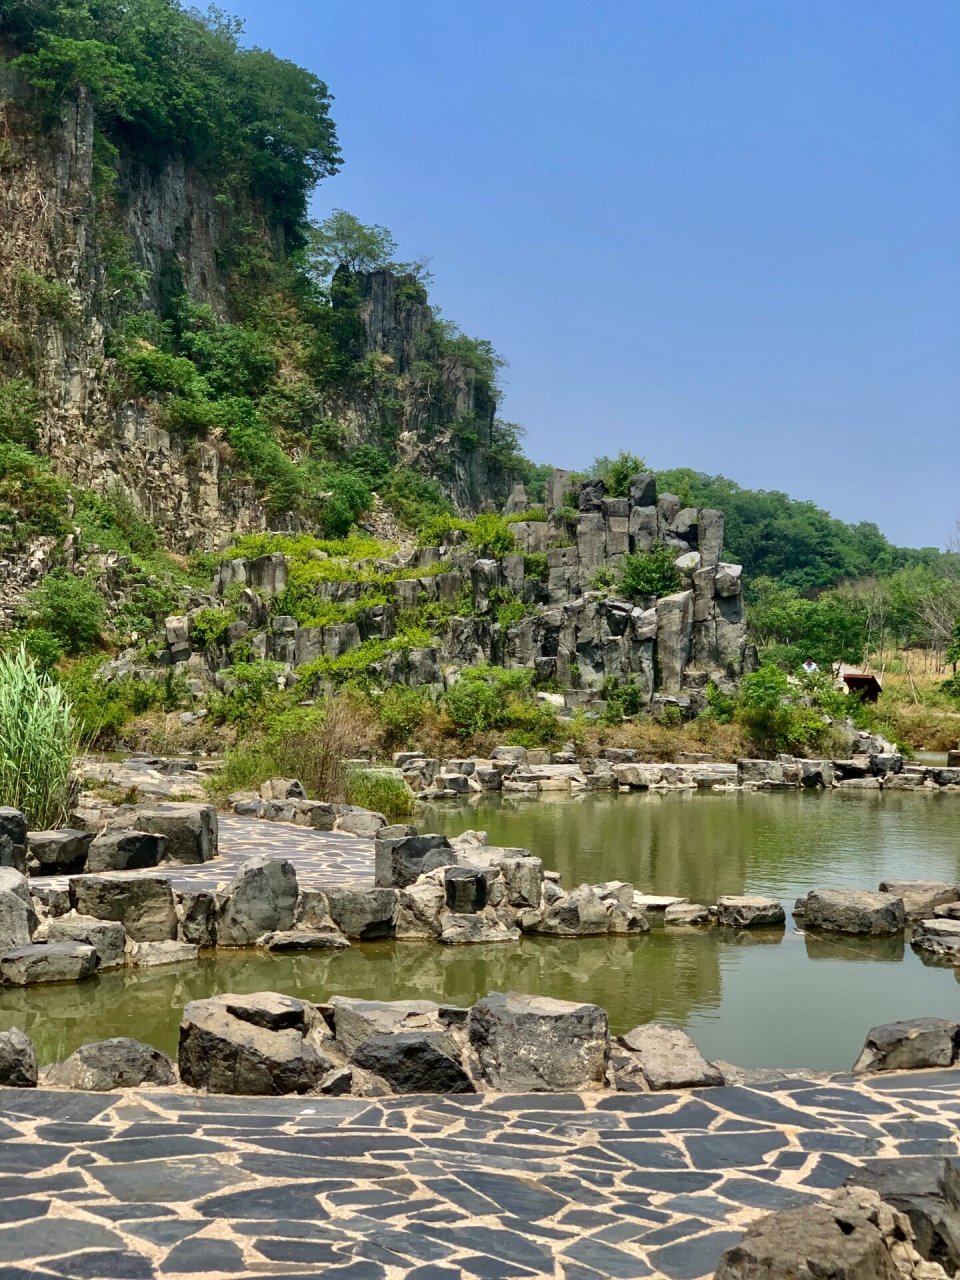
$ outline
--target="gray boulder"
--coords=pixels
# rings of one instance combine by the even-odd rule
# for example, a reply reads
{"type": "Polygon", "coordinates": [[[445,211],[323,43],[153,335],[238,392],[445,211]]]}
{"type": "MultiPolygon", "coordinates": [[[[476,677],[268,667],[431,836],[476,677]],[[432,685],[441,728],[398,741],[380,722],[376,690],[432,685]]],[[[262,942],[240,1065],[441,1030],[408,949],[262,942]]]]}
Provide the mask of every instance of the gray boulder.
{"type": "Polygon", "coordinates": [[[204,948],[215,947],[217,942],[217,905],[215,896],[211,891],[182,888],[175,891],[175,897],[178,920],[178,935],[180,940],[204,948]]]}
{"type": "Polygon", "coordinates": [[[449,840],[441,835],[427,834],[378,837],[375,842],[375,882],[378,887],[405,888],[415,883],[421,874],[455,863],[456,858],[449,840]]]}
{"type": "Polygon", "coordinates": [[[350,944],[345,936],[338,930],[334,929],[319,931],[297,928],[291,930],[274,932],[263,935],[259,941],[260,945],[273,952],[301,952],[347,948],[350,944]]]}
{"type": "Polygon", "coordinates": [[[172,1061],[158,1049],[127,1037],[119,1037],[86,1044],[78,1049],[66,1059],[48,1069],[44,1076],[44,1085],[84,1091],[109,1091],[120,1088],[130,1088],[142,1085],[169,1086],[177,1083],[172,1061]]]}
{"type": "MultiPolygon", "coordinates": [[[[726,1250],[714,1274],[714,1280],[867,1280],[921,1280],[915,1265],[902,1270],[895,1260],[908,1251],[902,1243],[909,1240],[909,1223],[882,1201],[876,1192],[865,1188],[843,1188],[825,1201],[768,1215],[751,1225],[740,1242],[726,1250]]],[[[911,1248],[912,1261],[920,1261],[911,1248]]]]}
{"type": "Polygon", "coordinates": [[[507,903],[518,908],[536,908],[540,906],[543,882],[543,864],[541,859],[529,856],[509,856],[496,859],[505,883],[507,903]]]}
{"type": "Polygon", "coordinates": [[[122,923],[129,937],[137,941],[161,941],[175,938],[177,931],[177,916],[174,895],[169,881],[164,877],[129,874],[108,876],[88,875],[73,877],[70,881],[71,904],[78,914],[122,923]]]}
{"type": "Polygon", "coordinates": [[[125,953],[126,962],[135,968],[155,967],[192,962],[197,959],[199,949],[196,945],[176,940],[166,940],[154,942],[146,942],[128,941],[125,953]]]}
{"type": "MultiPolygon", "coordinates": [[[[706,1060],[695,1043],[687,1033],[678,1028],[655,1023],[639,1025],[619,1038],[619,1044],[629,1051],[646,1087],[653,1091],[686,1088],[696,1088],[723,1084],[723,1075],[715,1065],[706,1060]]],[[[636,1073],[628,1069],[625,1073],[627,1080],[634,1078],[636,1073]]],[[[624,1087],[618,1079],[618,1087],[624,1087]]]]}
{"type": "Polygon", "coordinates": [[[86,944],[93,947],[97,955],[99,969],[112,968],[123,964],[126,935],[123,925],[115,921],[106,921],[87,916],[72,914],[44,922],[38,930],[36,940],[54,943],[66,942],[86,944]]]}
{"type": "Polygon", "coordinates": [[[465,1020],[466,1014],[463,1010],[448,1010],[434,1002],[425,1000],[373,1001],[350,997],[334,996],[330,1002],[336,1046],[351,1059],[359,1044],[371,1037],[421,1031],[446,1031],[453,1022],[465,1020]]]}
{"type": "Polygon", "coordinates": [[[525,932],[561,937],[589,936],[608,933],[610,929],[607,904],[588,885],[581,885],[551,903],[544,912],[524,912],[521,917],[521,925],[525,932]]]}
{"type": "Polygon", "coordinates": [[[814,929],[854,935],[886,935],[902,932],[905,922],[904,905],[902,899],[891,894],[845,889],[810,890],[804,902],[804,928],[814,929]]]}
{"type": "Polygon", "coordinates": [[[445,945],[462,945],[516,942],[520,940],[520,931],[513,925],[502,920],[493,909],[488,908],[478,912],[459,914],[444,909],[440,915],[440,941],[445,945]]]}
{"type": "Polygon", "coordinates": [[[288,930],[293,926],[298,895],[297,873],[289,861],[272,859],[264,854],[247,860],[241,867],[220,899],[218,917],[218,945],[228,947],[253,945],[263,934],[288,930]]]}
{"type": "Polygon", "coordinates": [[[440,921],[446,899],[444,887],[427,877],[398,892],[398,904],[395,927],[396,939],[407,940],[439,937],[441,930],[440,921]]]}
{"type": "Polygon", "coordinates": [[[925,956],[955,964],[960,964],[960,919],[945,917],[936,917],[915,921],[911,933],[911,945],[925,956]]]}
{"type": "Polygon", "coordinates": [[[13,949],[0,956],[0,979],[6,985],[23,986],[52,982],[79,981],[93,976],[97,970],[98,962],[96,950],[90,945],[64,942],[27,945],[13,949]]]}
{"type": "Polygon", "coordinates": [[[908,1217],[913,1231],[915,1248],[921,1257],[939,1265],[950,1275],[960,1270],[960,1171],[954,1163],[940,1156],[871,1159],[849,1177],[845,1185],[869,1188],[879,1194],[883,1201],[908,1217]]]}
{"type": "Polygon", "coordinates": [[[330,888],[326,893],[329,915],[336,926],[348,938],[372,940],[393,936],[397,905],[397,890],[390,888],[377,888],[370,890],[359,890],[330,888]]]}
{"type": "Polygon", "coordinates": [[[150,806],[142,805],[121,808],[111,826],[131,827],[165,837],[166,842],[163,853],[165,862],[188,865],[206,862],[216,856],[218,845],[218,823],[216,809],[210,804],[164,803],[150,806]]]}
{"type": "Polygon", "coordinates": [[[853,1068],[854,1074],[951,1066],[956,1060],[960,1051],[960,1023],[944,1019],[929,1017],[876,1026],[868,1032],[863,1048],[853,1068]]]}
{"type": "Polygon", "coordinates": [[[676,902],[669,905],[663,910],[664,926],[704,926],[710,924],[710,912],[708,907],[703,904],[686,902],[676,902]]]}
{"type": "Polygon", "coordinates": [[[450,1036],[441,1032],[422,1031],[375,1035],[361,1042],[351,1055],[355,1064],[375,1074],[387,1082],[394,1093],[449,1093],[454,1094],[474,1092],[474,1086],[462,1066],[457,1046],[450,1036]]]}
{"type": "Polygon", "coordinates": [[[27,865],[31,874],[56,874],[76,872],[83,869],[93,837],[92,833],[79,830],[63,829],[28,833],[27,865]]]}
{"type": "Polygon", "coordinates": [[[28,893],[26,900],[20,894],[7,889],[0,888],[0,951],[5,951],[29,943],[37,924],[37,918],[28,893]]]}
{"type": "Polygon", "coordinates": [[[166,838],[153,833],[130,830],[115,830],[104,833],[92,841],[86,856],[86,868],[88,872],[97,873],[108,871],[131,870],[157,866],[163,860],[166,838]]]}
{"type": "Polygon", "coordinates": [[[936,907],[954,902],[960,895],[960,885],[941,882],[919,881],[883,881],[879,886],[879,891],[902,899],[906,918],[910,920],[919,919],[933,915],[936,907]]]}
{"type": "Polygon", "coordinates": [[[740,929],[751,928],[775,927],[785,924],[785,913],[781,904],[776,900],[759,896],[742,896],[724,895],[717,899],[717,924],[722,927],[728,927],[740,929]]]}
{"type": "Polygon", "coordinates": [[[603,1088],[609,1050],[609,1034],[606,1014],[599,1006],[515,993],[492,993],[478,1001],[469,1012],[468,1035],[483,1081],[492,1088],[508,1092],[590,1090],[603,1088]]]}
{"type": "Polygon", "coordinates": [[[388,825],[385,815],[359,807],[349,806],[336,817],[333,830],[355,835],[368,837],[375,836],[382,829],[388,825]]]}
{"type": "Polygon", "coordinates": [[[468,914],[482,911],[487,901],[487,878],[483,871],[477,868],[464,866],[446,867],[444,875],[445,904],[449,911],[456,914],[468,914]]]}
{"type": "Polygon", "coordinates": [[[3,805],[0,809],[0,867],[11,867],[24,874],[27,869],[27,824],[24,816],[20,811],[3,805]]]}
{"type": "Polygon", "coordinates": [[[20,1029],[14,1028],[0,1032],[0,1086],[23,1088],[35,1087],[38,1079],[38,1068],[35,1050],[29,1037],[20,1029]]]}
{"type": "Polygon", "coordinates": [[[272,778],[261,784],[259,791],[261,798],[268,801],[293,799],[306,800],[306,792],[302,784],[299,780],[291,778],[272,778]]]}
{"type": "Polygon", "coordinates": [[[315,1089],[323,1077],[341,1064],[328,1056],[324,1046],[328,1040],[315,1010],[304,1002],[270,993],[251,996],[224,995],[187,1003],[182,1015],[178,1055],[180,1077],[184,1084],[216,1093],[262,1095],[301,1094],[315,1089]]]}

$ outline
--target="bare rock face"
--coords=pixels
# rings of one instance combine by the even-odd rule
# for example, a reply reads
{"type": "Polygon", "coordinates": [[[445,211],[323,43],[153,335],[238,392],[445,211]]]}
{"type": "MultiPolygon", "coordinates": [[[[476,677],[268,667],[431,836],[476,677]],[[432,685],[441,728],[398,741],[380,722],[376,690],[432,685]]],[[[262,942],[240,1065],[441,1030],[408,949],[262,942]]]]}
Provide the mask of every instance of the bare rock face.
{"type": "Polygon", "coordinates": [[[72,906],[79,914],[122,923],[129,937],[137,941],[162,941],[176,938],[177,916],[173,891],[168,880],[160,876],[112,876],[84,875],[71,878],[70,893],[72,906]]]}
{"type": "Polygon", "coordinates": [[[263,855],[246,860],[220,899],[217,937],[219,946],[252,946],[263,934],[288,930],[293,926],[298,895],[297,875],[293,865],[286,860],[279,861],[263,855]]]}
{"type": "Polygon", "coordinates": [[[885,1071],[908,1070],[950,1066],[960,1057],[960,1022],[930,1017],[877,1026],[869,1031],[863,1048],[853,1068],[854,1074],[885,1071]]]}
{"type": "Polygon", "coordinates": [[[426,1031],[446,1031],[453,1020],[465,1021],[466,1010],[448,1010],[434,1002],[425,1000],[389,1001],[374,1001],[348,997],[334,996],[331,1001],[333,1024],[337,1045],[348,1057],[352,1057],[360,1043],[374,1036],[426,1031]]]}
{"type": "Polygon", "coordinates": [[[164,837],[163,858],[165,862],[188,865],[206,862],[217,855],[218,823],[216,810],[213,805],[177,803],[164,803],[153,805],[122,806],[113,822],[145,832],[164,837]]]}
{"type": "Polygon", "coordinates": [[[454,864],[457,860],[449,840],[441,835],[432,834],[416,835],[403,834],[379,836],[375,842],[375,883],[379,887],[405,888],[414,884],[422,874],[446,866],[454,864]]]}
{"type": "Polygon", "coordinates": [[[36,934],[37,941],[82,943],[93,947],[97,954],[100,969],[115,967],[123,964],[126,935],[123,925],[119,922],[100,920],[87,916],[72,914],[50,920],[41,925],[36,934]]]}
{"type": "Polygon", "coordinates": [[[397,908],[397,890],[390,888],[379,888],[367,891],[335,888],[327,891],[326,898],[331,919],[347,938],[370,940],[388,937],[392,934],[397,908]]]}
{"type": "Polygon", "coordinates": [[[26,900],[19,894],[9,889],[0,888],[0,951],[5,951],[29,943],[37,924],[37,918],[28,894],[26,900]]]}
{"type": "Polygon", "coordinates": [[[636,1088],[640,1076],[640,1086],[652,1090],[663,1090],[723,1085],[723,1076],[718,1068],[706,1060],[691,1037],[681,1029],[653,1023],[640,1025],[619,1038],[619,1042],[631,1055],[633,1062],[618,1062],[615,1080],[619,1088],[636,1088]]]}
{"type": "Polygon", "coordinates": [[[468,1024],[469,1041],[478,1063],[481,1077],[488,1086],[507,1092],[590,1090],[603,1088],[609,1050],[609,1031],[605,1012],[599,1006],[515,993],[493,993],[478,1001],[471,1009],[468,1024]]]}
{"type": "Polygon", "coordinates": [[[86,859],[86,869],[92,873],[119,870],[131,870],[157,866],[162,861],[166,842],[163,836],[148,832],[121,829],[106,832],[92,841],[86,859]]]}
{"type": "Polygon", "coordinates": [[[38,1072],[36,1055],[32,1042],[23,1031],[14,1028],[0,1033],[0,1086],[24,1088],[37,1086],[38,1072]]]}
{"type": "Polygon", "coordinates": [[[32,874],[55,874],[75,872],[83,869],[86,863],[87,854],[93,839],[92,833],[70,829],[61,829],[52,831],[32,832],[28,833],[28,868],[32,874]]]}
{"type": "Polygon", "coordinates": [[[119,1037],[84,1045],[63,1061],[53,1066],[45,1073],[44,1084],[70,1089],[89,1091],[110,1091],[114,1089],[136,1087],[143,1084],[169,1086],[177,1083],[173,1063],[165,1054],[153,1047],[126,1037],[119,1037]]]}
{"type": "Polygon", "coordinates": [[[742,1241],[725,1251],[713,1280],[901,1280],[922,1280],[936,1276],[912,1246],[910,1224],[906,1217],[884,1203],[876,1192],[865,1188],[841,1188],[826,1201],[769,1215],[751,1226],[742,1241]]]}
{"type": "Polygon", "coordinates": [[[856,935],[879,936],[902,932],[905,924],[904,905],[902,899],[891,894],[847,889],[822,889],[809,892],[804,901],[804,928],[856,935]]]}
{"type": "Polygon", "coordinates": [[[374,1035],[361,1042],[351,1057],[355,1064],[385,1080],[395,1093],[474,1093],[474,1087],[460,1060],[459,1048],[449,1035],[441,1032],[421,1031],[374,1035]]]}
{"type": "Polygon", "coordinates": [[[330,1057],[323,1047],[330,1039],[316,1010],[304,1002],[270,993],[248,996],[224,995],[188,1003],[182,1014],[178,1059],[182,1083],[211,1092],[233,1094],[272,1095],[309,1092],[319,1086],[320,1080],[341,1063],[330,1057]]]}
{"type": "Polygon", "coordinates": [[[11,867],[22,873],[27,871],[27,825],[23,814],[14,808],[4,806],[0,808],[0,867],[11,867]]]}
{"type": "Polygon", "coordinates": [[[757,896],[732,896],[728,895],[719,897],[717,904],[717,924],[722,927],[741,928],[771,928],[783,925],[785,921],[785,913],[781,904],[774,899],[757,896]]]}
{"type": "Polygon", "coordinates": [[[871,1159],[847,1179],[847,1186],[865,1187],[877,1192],[886,1203],[909,1218],[916,1250],[923,1258],[941,1266],[950,1276],[960,1269],[960,1171],[952,1161],[939,1157],[898,1157],[894,1159],[871,1159]]]}
{"type": "Polygon", "coordinates": [[[49,982],[73,982],[92,977],[96,972],[98,964],[97,952],[91,945],[61,942],[26,945],[8,951],[0,957],[0,978],[6,985],[25,986],[49,982]]]}

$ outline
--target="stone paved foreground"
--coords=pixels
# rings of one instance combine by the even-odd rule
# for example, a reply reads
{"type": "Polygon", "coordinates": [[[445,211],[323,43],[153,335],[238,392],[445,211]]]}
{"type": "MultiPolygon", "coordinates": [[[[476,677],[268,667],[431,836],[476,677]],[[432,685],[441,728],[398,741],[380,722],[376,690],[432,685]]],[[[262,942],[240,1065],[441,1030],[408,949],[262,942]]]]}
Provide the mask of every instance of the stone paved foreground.
{"type": "Polygon", "coordinates": [[[754,1088],[727,1087],[686,1094],[358,1099],[216,1097],[162,1091],[109,1095],[30,1090],[0,1091],[0,1275],[5,1280],[75,1277],[135,1280],[179,1275],[410,1280],[552,1276],[562,1280],[655,1276],[686,1280],[711,1274],[721,1252],[751,1220],[769,1210],[803,1203],[840,1184],[859,1163],[872,1157],[959,1154],[960,1070],[874,1078],[870,1084],[793,1078],[754,1088]]]}

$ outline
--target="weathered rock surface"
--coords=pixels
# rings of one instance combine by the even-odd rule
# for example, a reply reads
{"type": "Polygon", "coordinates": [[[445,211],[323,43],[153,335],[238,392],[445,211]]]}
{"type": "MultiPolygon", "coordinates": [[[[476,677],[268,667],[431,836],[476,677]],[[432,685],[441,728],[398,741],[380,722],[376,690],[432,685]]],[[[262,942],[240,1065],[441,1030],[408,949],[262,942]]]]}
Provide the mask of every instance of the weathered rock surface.
{"type": "Polygon", "coordinates": [[[78,914],[122,923],[129,937],[137,941],[161,941],[176,938],[178,920],[173,892],[168,880],[160,876],[154,877],[130,874],[111,876],[84,875],[70,879],[71,904],[78,914]]]}
{"type": "Polygon", "coordinates": [[[876,1192],[866,1188],[843,1187],[826,1201],[772,1214],[751,1225],[741,1242],[726,1250],[715,1272],[715,1280],[927,1280],[932,1275],[911,1245],[909,1220],[884,1203],[876,1192]]]}
{"type": "Polygon", "coordinates": [[[24,1088],[37,1086],[38,1070],[36,1054],[31,1040],[21,1029],[13,1028],[0,1033],[0,1086],[24,1088]]]}
{"type": "Polygon", "coordinates": [[[466,1011],[449,1008],[427,1000],[373,1001],[350,997],[334,996],[331,1000],[332,1020],[337,1045],[350,1059],[360,1043],[374,1036],[425,1031],[447,1031],[452,1024],[466,1021],[466,1011]]]}
{"type": "Polygon", "coordinates": [[[93,947],[98,957],[98,968],[105,969],[124,964],[124,951],[126,940],[126,933],[122,924],[116,921],[106,921],[83,915],[71,914],[44,922],[37,931],[35,940],[46,942],[65,942],[82,943],[93,947]]]}
{"type": "Polygon", "coordinates": [[[295,868],[288,860],[278,860],[262,855],[251,858],[244,863],[221,897],[218,915],[218,945],[226,947],[252,945],[264,934],[289,930],[293,926],[298,895],[298,886],[295,868]]]}
{"type": "Polygon", "coordinates": [[[182,888],[174,890],[178,920],[178,934],[182,941],[206,948],[216,946],[218,921],[216,897],[211,891],[182,888]]]}
{"type": "Polygon", "coordinates": [[[24,986],[50,982],[78,981],[94,976],[98,963],[96,949],[86,944],[61,942],[22,946],[8,951],[0,957],[0,979],[5,985],[24,986]]]}
{"type": "Polygon", "coordinates": [[[158,1049],[124,1036],[85,1044],[63,1061],[49,1068],[43,1077],[45,1085],[85,1091],[109,1091],[119,1088],[130,1088],[145,1084],[157,1086],[168,1086],[177,1083],[172,1061],[158,1049]]]}
{"type": "Polygon", "coordinates": [[[165,837],[154,833],[131,830],[113,830],[100,835],[90,843],[86,859],[87,872],[96,873],[110,871],[131,870],[157,866],[163,860],[166,841],[165,837]]]}
{"type": "Polygon", "coordinates": [[[164,837],[163,857],[165,862],[188,865],[206,862],[217,855],[218,827],[216,809],[211,805],[176,803],[153,805],[121,806],[110,826],[124,826],[164,837]]]}
{"type": "Polygon", "coordinates": [[[877,936],[901,932],[906,924],[902,899],[891,894],[845,889],[812,890],[804,900],[804,927],[840,933],[877,936]]]}
{"type": "Polygon", "coordinates": [[[128,941],[125,954],[126,962],[133,967],[157,967],[175,964],[187,963],[197,960],[199,948],[194,944],[176,940],[164,940],[153,942],[128,941]]]}
{"type": "Polygon", "coordinates": [[[717,899],[717,926],[741,929],[752,928],[771,928],[783,925],[785,921],[785,913],[781,904],[774,899],[757,896],[740,896],[724,895],[717,899]]]}
{"type": "Polygon", "coordinates": [[[609,1036],[606,1013],[597,1006],[513,993],[493,993],[478,1001],[471,1009],[468,1024],[469,1043],[476,1056],[481,1077],[487,1085],[505,1091],[533,1091],[591,1090],[603,1087],[609,1049],[609,1036]]]}
{"type": "Polygon", "coordinates": [[[944,904],[948,904],[960,897],[960,885],[941,882],[919,881],[884,881],[879,886],[880,892],[890,894],[903,900],[906,919],[919,919],[933,915],[936,907],[944,904]]]}
{"type": "Polygon", "coordinates": [[[27,871],[27,825],[23,813],[10,807],[2,806],[0,810],[0,866],[13,868],[22,873],[27,871]]]}
{"type": "Polygon", "coordinates": [[[93,837],[92,833],[71,828],[28,833],[27,865],[31,874],[65,874],[81,870],[86,864],[87,856],[93,837]]]}
{"type": "Polygon", "coordinates": [[[188,1003],[182,1014],[178,1057],[180,1076],[184,1084],[218,1093],[266,1095],[307,1092],[318,1086],[321,1079],[338,1064],[321,1049],[326,1038],[315,1010],[301,1001],[265,993],[259,996],[224,995],[188,1003]]]}
{"type": "Polygon", "coordinates": [[[347,948],[350,944],[346,937],[336,928],[322,931],[298,928],[290,930],[273,932],[264,935],[258,942],[268,950],[279,952],[301,952],[347,948]]]}
{"type": "Polygon", "coordinates": [[[450,841],[444,836],[433,834],[378,837],[375,842],[375,882],[378,887],[405,888],[415,883],[419,876],[430,871],[454,864],[456,860],[450,841]]]}
{"type": "Polygon", "coordinates": [[[25,900],[21,894],[5,888],[0,888],[0,951],[5,951],[29,943],[37,924],[37,918],[29,894],[25,900]]]}
{"type": "Polygon", "coordinates": [[[896,1210],[908,1216],[913,1233],[915,1247],[920,1256],[942,1266],[949,1276],[960,1270],[960,1172],[954,1162],[937,1156],[909,1158],[901,1156],[894,1159],[871,1159],[849,1177],[846,1185],[871,1189],[896,1210]]]}
{"type": "Polygon", "coordinates": [[[389,937],[393,932],[397,908],[397,890],[390,888],[376,888],[372,890],[358,890],[331,888],[326,893],[328,912],[334,924],[348,938],[367,940],[389,937]]]}
{"type": "Polygon", "coordinates": [[[916,921],[913,926],[911,936],[911,945],[925,956],[955,964],[960,964],[960,919],[947,916],[936,916],[931,919],[924,919],[916,921]]]}
{"type": "Polygon", "coordinates": [[[703,904],[686,902],[676,902],[668,905],[663,912],[664,926],[704,926],[710,924],[710,912],[708,907],[703,904]]]}
{"type": "Polygon", "coordinates": [[[956,1061],[960,1050],[960,1022],[931,1017],[914,1019],[875,1027],[868,1032],[863,1049],[853,1068],[854,1074],[874,1072],[950,1066],[956,1061]]]}
{"type": "Polygon", "coordinates": [[[395,1093],[465,1093],[474,1091],[474,1086],[461,1064],[458,1047],[449,1035],[441,1032],[420,1031],[375,1035],[363,1040],[352,1053],[352,1062],[384,1079],[395,1093]]]}
{"type": "MultiPolygon", "coordinates": [[[[639,1025],[619,1038],[619,1044],[629,1051],[646,1087],[651,1090],[663,1090],[715,1086],[723,1083],[723,1076],[718,1068],[706,1060],[693,1040],[681,1029],[655,1023],[639,1025]]],[[[635,1071],[625,1070],[624,1083],[635,1077],[635,1071]]]]}

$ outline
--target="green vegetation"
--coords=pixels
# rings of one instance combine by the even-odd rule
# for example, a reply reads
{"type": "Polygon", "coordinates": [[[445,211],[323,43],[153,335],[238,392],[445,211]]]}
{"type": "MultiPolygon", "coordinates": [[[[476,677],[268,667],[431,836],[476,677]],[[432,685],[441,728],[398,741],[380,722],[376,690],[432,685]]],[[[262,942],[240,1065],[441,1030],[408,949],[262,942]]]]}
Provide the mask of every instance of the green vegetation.
{"type": "Polygon", "coordinates": [[[608,496],[621,498],[629,496],[630,481],[634,476],[648,471],[648,467],[641,457],[622,450],[614,459],[604,456],[597,457],[583,478],[590,480],[602,480],[608,496]]]}
{"type": "Polygon", "coordinates": [[[69,700],[60,686],[37,667],[22,648],[11,653],[0,653],[0,804],[18,809],[25,814],[29,827],[35,830],[55,827],[64,820],[71,796],[71,771],[78,741],[77,731],[69,700]]]}
{"type": "Polygon", "coordinates": [[[75,656],[99,645],[106,622],[106,612],[103,599],[90,583],[63,570],[54,570],[46,576],[30,597],[36,626],[55,637],[68,655],[75,656]]]}
{"type": "Polygon", "coordinates": [[[0,377],[0,442],[17,445],[30,449],[35,448],[40,412],[40,402],[38,392],[31,381],[23,377],[11,378],[0,377]]]}
{"type": "Polygon", "coordinates": [[[412,817],[415,807],[413,795],[404,782],[393,774],[383,770],[354,767],[347,770],[345,782],[345,792],[347,803],[381,813],[392,822],[412,817]]]}
{"type": "Polygon", "coordinates": [[[563,729],[553,709],[537,701],[533,689],[533,673],[529,668],[508,669],[483,664],[462,669],[455,683],[446,691],[443,701],[445,711],[457,736],[464,740],[496,729],[504,734],[504,740],[512,744],[536,747],[556,745],[563,736],[563,729]]]}
{"type": "Polygon", "coordinates": [[[420,546],[430,546],[445,542],[448,533],[456,532],[464,534],[467,545],[481,557],[498,559],[516,551],[517,547],[515,536],[510,528],[510,519],[496,514],[484,513],[470,520],[454,515],[443,515],[435,517],[420,531],[418,542],[420,546]]]}
{"type": "Polygon", "coordinates": [[[676,554],[658,544],[648,552],[631,553],[624,556],[619,571],[619,590],[631,600],[640,600],[648,597],[669,595],[679,590],[682,584],[680,575],[675,565],[676,554]]]}
{"type": "MultiPolygon", "coordinates": [[[[66,532],[65,514],[68,490],[65,484],[53,474],[46,462],[20,445],[0,441],[0,523],[13,526],[15,542],[24,541],[36,535],[56,535],[66,532]]],[[[0,535],[0,547],[4,536],[0,535]]]]}
{"type": "Polygon", "coordinates": [[[893,546],[872,523],[847,524],[834,518],[813,503],[791,499],[784,492],[745,489],[722,476],[710,476],[684,468],[658,472],[658,491],[675,493],[684,504],[719,509],[725,514],[725,557],[743,564],[748,586],[763,578],[773,578],[780,586],[791,586],[803,591],[832,587],[845,578],[883,577],[905,567],[923,565],[936,570],[943,557],[934,547],[916,550],[893,546]]]}
{"type": "Polygon", "coordinates": [[[176,673],[173,668],[167,668],[162,678],[147,681],[131,675],[108,681],[100,679],[98,673],[104,661],[98,657],[85,657],[71,664],[57,676],[70,702],[84,742],[99,749],[110,749],[118,744],[131,721],[152,712],[170,712],[182,709],[190,703],[185,677],[176,673]]]}
{"type": "Polygon", "coordinates": [[[850,717],[861,723],[865,722],[866,713],[858,698],[833,690],[830,678],[822,673],[791,679],[779,666],[769,663],[744,677],[738,694],[723,694],[714,685],[708,688],[708,710],[704,717],[722,723],[736,722],[746,735],[750,750],[759,755],[772,756],[781,753],[807,755],[830,749],[833,735],[831,720],[850,717]]]}

